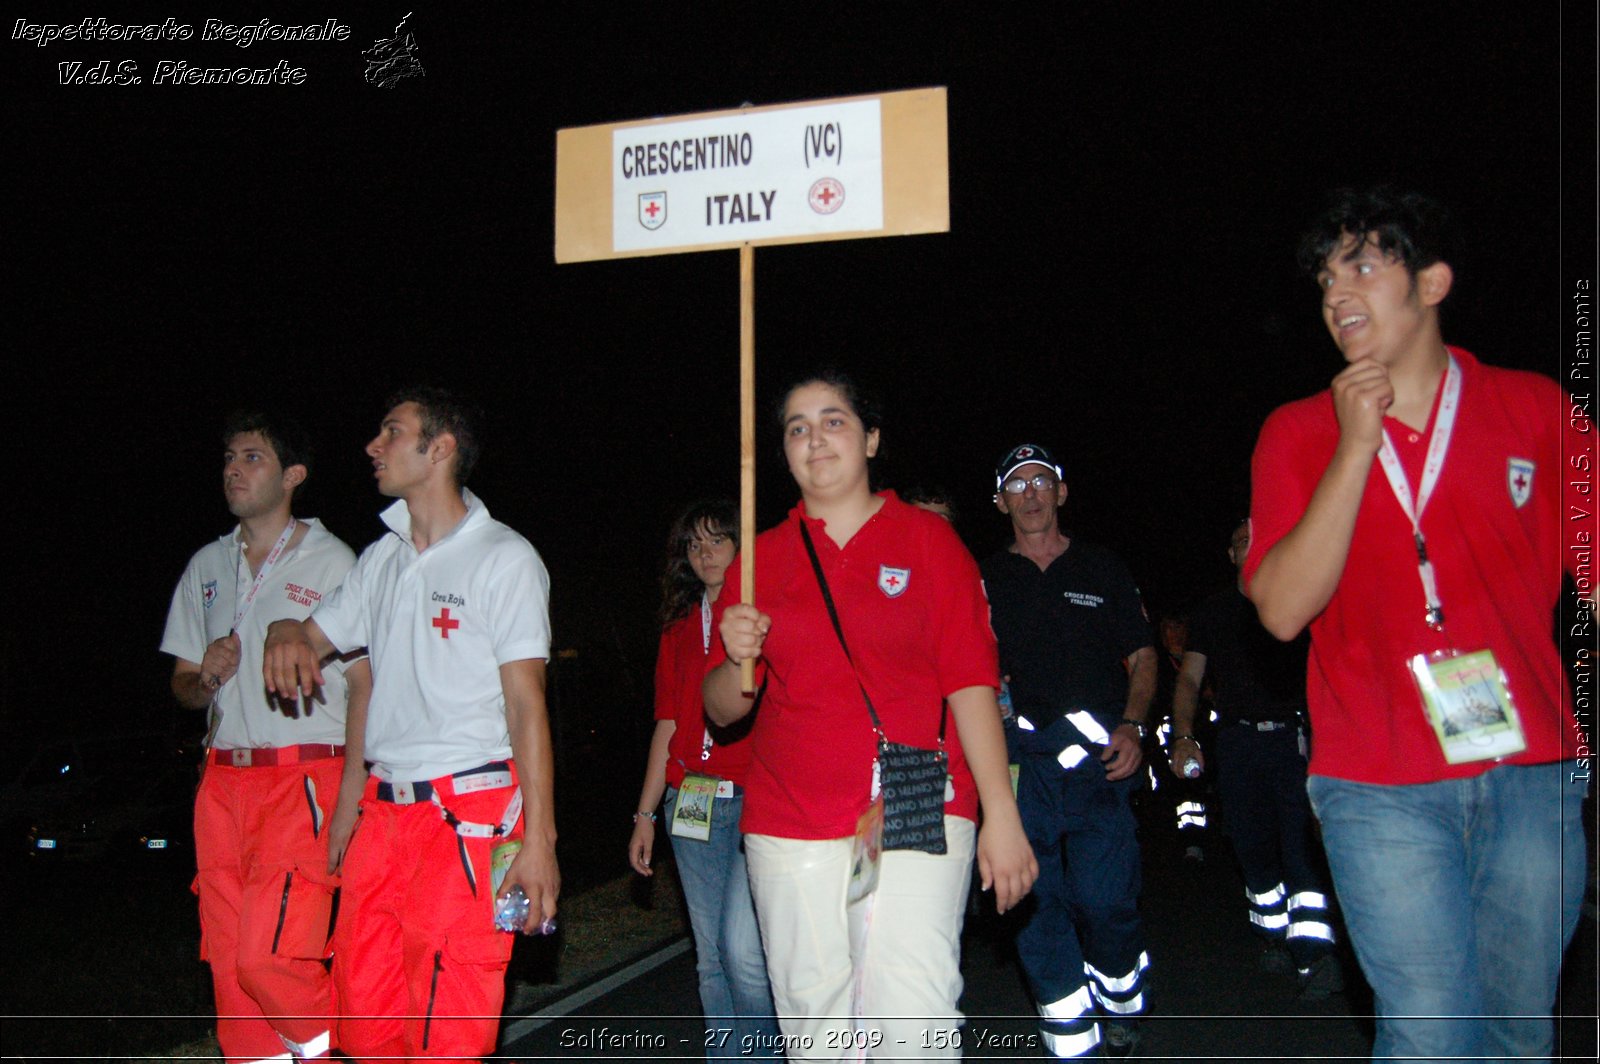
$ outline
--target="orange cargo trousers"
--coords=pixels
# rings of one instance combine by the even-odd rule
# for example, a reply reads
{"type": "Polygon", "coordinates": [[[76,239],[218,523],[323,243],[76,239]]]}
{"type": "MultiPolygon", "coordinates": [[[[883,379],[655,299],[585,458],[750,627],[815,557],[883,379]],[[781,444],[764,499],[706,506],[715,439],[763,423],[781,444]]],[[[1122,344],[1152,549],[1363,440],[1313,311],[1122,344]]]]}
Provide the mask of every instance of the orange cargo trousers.
{"type": "Polygon", "coordinates": [[[217,1015],[217,1036],[226,1061],[234,1062],[326,1057],[330,1049],[333,1006],[328,968],[330,920],[337,879],[327,874],[327,829],[338,792],[345,759],[337,756],[293,764],[244,767],[208,764],[196,798],[195,829],[202,959],[211,964],[217,1015]]]}
{"type": "Polygon", "coordinates": [[[483,837],[451,825],[444,813],[465,825],[500,825],[516,793],[516,774],[511,762],[497,762],[425,783],[393,784],[370,778],[361,805],[361,818],[344,861],[341,909],[335,934],[333,971],[340,1005],[339,1045],[351,1058],[448,1058],[471,1060],[493,1053],[514,936],[494,928],[489,851],[506,838],[522,837],[519,816],[501,837],[483,837]]]}

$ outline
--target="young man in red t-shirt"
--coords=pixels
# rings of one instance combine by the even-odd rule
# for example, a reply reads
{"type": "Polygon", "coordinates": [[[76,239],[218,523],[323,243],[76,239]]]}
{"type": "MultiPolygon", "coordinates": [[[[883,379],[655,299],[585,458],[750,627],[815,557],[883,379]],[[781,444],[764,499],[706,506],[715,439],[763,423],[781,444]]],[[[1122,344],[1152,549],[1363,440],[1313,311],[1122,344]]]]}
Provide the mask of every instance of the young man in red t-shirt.
{"type": "Polygon", "coordinates": [[[1573,719],[1550,623],[1561,591],[1560,542],[1565,457],[1589,429],[1553,380],[1489,366],[1442,342],[1438,311],[1453,282],[1443,211],[1429,199],[1381,190],[1342,193],[1303,244],[1301,259],[1321,288],[1323,318],[1347,364],[1327,392],[1281,407],[1264,424],[1253,460],[1252,540],[1245,568],[1247,590],[1268,630],[1286,640],[1311,627],[1308,703],[1316,741],[1308,784],[1353,945],[1377,1000],[1376,1057],[1547,1057],[1554,1046],[1551,1010],[1565,946],[1574,930],[1585,879],[1581,805],[1588,782],[1571,773],[1573,719]]]}

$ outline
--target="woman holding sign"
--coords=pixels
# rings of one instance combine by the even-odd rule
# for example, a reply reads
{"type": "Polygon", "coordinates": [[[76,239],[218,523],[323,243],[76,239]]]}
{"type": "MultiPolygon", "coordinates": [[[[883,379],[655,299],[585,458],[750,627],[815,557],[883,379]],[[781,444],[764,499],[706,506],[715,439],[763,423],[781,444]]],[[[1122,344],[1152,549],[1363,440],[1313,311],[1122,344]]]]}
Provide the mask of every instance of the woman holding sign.
{"type": "Polygon", "coordinates": [[[750,758],[749,727],[726,730],[709,727],[702,711],[701,690],[712,633],[711,610],[737,548],[735,504],[720,500],[692,504],[679,515],[669,533],[660,619],[663,627],[655,675],[655,728],[629,848],[630,865],[642,875],[650,876],[658,803],[667,825],[696,944],[699,992],[707,1027],[707,1055],[781,1060],[766,964],[750,893],[739,826],[744,782],[750,758]]]}
{"type": "Polygon", "coordinates": [[[959,939],[974,852],[983,882],[1002,913],[1025,896],[1038,872],[1011,793],[995,691],[999,664],[977,566],[946,521],[870,488],[868,464],[880,445],[879,412],[847,377],[827,372],[788,390],[779,412],[785,456],[802,498],[786,521],[758,538],[755,606],[740,605],[739,573],[733,568],[715,607],[718,630],[705,683],[706,712],[713,721],[729,725],[749,713],[753,699],[741,691],[739,663],[756,659],[765,693],[755,728],[743,819],[749,872],[786,1049],[791,1060],[837,1059],[864,1051],[897,1056],[959,1056],[959,939]]]}

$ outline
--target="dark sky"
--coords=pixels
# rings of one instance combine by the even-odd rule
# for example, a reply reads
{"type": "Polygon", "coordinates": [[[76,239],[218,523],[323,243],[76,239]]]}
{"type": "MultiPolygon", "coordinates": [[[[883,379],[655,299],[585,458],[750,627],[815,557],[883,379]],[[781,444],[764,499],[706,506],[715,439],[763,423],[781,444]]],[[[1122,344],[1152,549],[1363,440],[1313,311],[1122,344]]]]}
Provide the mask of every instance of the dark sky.
{"type": "MultiPolygon", "coordinates": [[[[737,255],[717,252],[555,267],[552,254],[554,135],[558,127],[936,85],[949,87],[951,233],[762,249],[757,259],[757,350],[764,405],[779,381],[824,360],[853,367],[887,399],[883,484],[942,483],[959,497],[966,537],[980,555],[999,545],[1007,525],[988,505],[995,457],[1025,437],[1066,452],[1070,526],[1123,552],[1156,609],[1172,609],[1227,580],[1226,534],[1246,503],[1249,451],[1261,419],[1277,404],[1324,387],[1340,364],[1292,258],[1297,235],[1329,187],[1390,181],[1432,192],[1457,210],[1470,240],[1446,314],[1446,337],[1497,363],[1556,372],[1572,278],[1594,275],[1594,9],[1588,4],[1050,4],[1028,18],[981,4],[677,4],[213,3],[21,7],[11,16],[37,22],[173,18],[198,32],[184,43],[31,43],[5,39],[8,195],[3,236],[11,410],[22,413],[12,466],[14,586],[3,655],[9,730],[139,726],[167,720],[166,661],[155,652],[169,592],[188,555],[230,524],[218,491],[220,418],[238,404],[288,407],[313,427],[322,453],[306,505],[357,547],[376,535],[379,505],[362,451],[394,386],[422,380],[468,389],[490,410],[492,439],[476,485],[492,510],[535,542],[551,567],[557,642],[636,671],[647,654],[660,542],[673,509],[693,496],[737,492],[737,255]],[[206,19],[267,19],[288,25],[340,19],[349,41],[238,46],[198,39],[206,19]],[[300,66],[301,86],[154,86],[150,77],[163,58],[203,66],[300,66]],[[425,74],[382,90],[364,82],[361,52],[409,12],[425,74]],[[58,85],[58,62],[136,61],[140,86],[58,85]]],[[[764,526],[781,517],[796,495],[766,430],[759,503],[764,526]]]]}

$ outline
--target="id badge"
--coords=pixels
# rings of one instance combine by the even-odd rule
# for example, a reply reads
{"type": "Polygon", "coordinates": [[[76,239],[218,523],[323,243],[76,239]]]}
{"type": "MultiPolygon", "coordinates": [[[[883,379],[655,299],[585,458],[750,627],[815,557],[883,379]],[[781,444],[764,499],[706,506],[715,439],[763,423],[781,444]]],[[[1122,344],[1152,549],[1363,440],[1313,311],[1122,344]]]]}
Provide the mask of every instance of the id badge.
{"type": "Polygon", "coordinates": [[[716,791],[719,780],[714,777],[687,772],[678,792],[670,828],[671,835],[708,842],[710,836],[716,791]]]}
{"type": "Polygon", "coordinates": [[[1458,764],[1506,757],[1524,751],[1527,745],[1516,709],[1502,672],[1489,649],[1472,652],[1443,651],[1416,655],[1408,663],[1427,715],[1448,764],[1458,764]]]}
{"type": "Polygon", "coordinates": [[[524,845],[521,840],[506,840],[493,845],[490,852],[491,896],[498,898],[501,886],[512,863],[524,845]]]}

